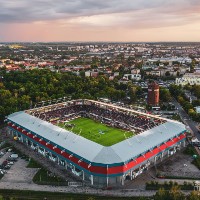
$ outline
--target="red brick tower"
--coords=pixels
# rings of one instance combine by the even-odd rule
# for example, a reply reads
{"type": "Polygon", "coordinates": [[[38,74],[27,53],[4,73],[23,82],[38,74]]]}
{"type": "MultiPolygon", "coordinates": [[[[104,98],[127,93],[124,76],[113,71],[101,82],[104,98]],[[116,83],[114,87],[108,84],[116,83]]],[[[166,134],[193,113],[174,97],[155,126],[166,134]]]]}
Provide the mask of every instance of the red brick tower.
{"type": "Polygon", "coordinates": [[[148,105],[153,106],[158,106],[159,104],[159,85],[155,82],[151,82],[150,84],[149,82],[148,89],[148,97],[147,101],[148,105]]]}

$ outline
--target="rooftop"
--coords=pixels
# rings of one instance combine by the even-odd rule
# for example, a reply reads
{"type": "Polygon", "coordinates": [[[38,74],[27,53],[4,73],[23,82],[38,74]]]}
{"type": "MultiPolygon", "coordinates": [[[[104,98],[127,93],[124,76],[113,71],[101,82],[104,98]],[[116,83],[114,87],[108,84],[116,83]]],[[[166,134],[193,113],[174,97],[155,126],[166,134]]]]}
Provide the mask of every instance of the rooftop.
{"type": "MultiPolygon", "coordinates": [[[[27,129],[41,137],[56,144],[69,151],[90,162],[105,164],[122,163],[134,158],[147,151],[178,135],[186,130],[185,125],[179,122],[171,120],[161,118],[157,116],[147,114],[136,111],[131,110],[136,113],[164,120],[164,123],[142,132],[141,133],[111,146],[107,147],[94,142],[78,135],[72,132],[59,127],[48,122],[31,115],[24,111],[15,113],[8,116],[8,120],[27,129]]],[[[120,107],[112,105],[110,105],[116,108],[125,110],[128,112],[130,109],[120,107]]],[[[106,103],[102,103],[102,105],[106,105],[106,103]]]]}

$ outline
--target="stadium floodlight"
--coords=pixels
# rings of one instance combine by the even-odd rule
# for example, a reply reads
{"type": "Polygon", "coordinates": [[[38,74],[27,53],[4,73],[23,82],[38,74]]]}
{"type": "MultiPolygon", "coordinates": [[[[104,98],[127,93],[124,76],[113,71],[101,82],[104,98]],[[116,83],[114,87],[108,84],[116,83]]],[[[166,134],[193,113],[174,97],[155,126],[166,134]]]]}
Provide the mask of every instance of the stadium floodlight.
{"type": "Polygon", "coordinates": [[[89,169],[91,166],[91,162],[88,166],[89,169]]]}
{"type": "Polygon", "coordinates": [[[148,150],[153,154],[153,150],[151,149],[148,150]]]}
{"type": "Polygon", "coordinates": [[[168,146],[167,142],[164,142],[164,143],[168,148],[168,146]]]}
{"type": "Polygon", "coordinates": [[[12,128],[13,127],[16,125],[12,124],[12,128]]]}
{"type": "Polygon", "coordinates": [[[159,147],[161,146],[157,146],[158,149],[162,151],[163,150],[159,147]]]}
{"type": "Polygon", "coordinates": [[[33,138],[36,138],[38,136],[34,135],[33,138]]]}
{"type": "Polygon", "coordinates": [[[83,158],[82,158],[77,162],[80,163],[83,161],[83,158]]]}
{"type": "Polygon", "coordinates": [[[18,125],[17,127],[18,131],[20,128],[18,125]]]}
{"type": "Polygon", "coordinates": [[[73,154],[71,154],[70,156],[69,154],[69,158],[73,157],[73,154]]]}
{"type": "Polygon", "coordinates": [[[43,139],[41,138],[39,139],[40,143],[43,139]]]}
{"type": "Polygon", "coordinates": [[[27,132],[27,135],[31,134],[31,132],[27,132]]]}
{"type": "Polygon", "coordinates": [[[57,145],[56,145],[52,148],[55,149],[57,148],[57,145]]]}
{"type": "Polygon", "coordinates": [[[50,143],[50,141],[45,144],[47,145],[51,144],[50,143]]]}
{"type": "Polygon", "coordinates": [[[124,161],[124,165],[127,169],[127,165],[124,161]]]}
{"type": "Polygon", "coordinates": [[[22,133],[25,132],[25,129],[22,129],[22,133]]]}
{"type": "Polygon", "coordinates": [[[141,155],[145,158],[146,157],[145,154],[143,154],[141,155]]]}
{"type": "Polygon", "coordinates": [[[62,155],[65,151],[65,150],[64,148],[61,152],[62,155]]]}

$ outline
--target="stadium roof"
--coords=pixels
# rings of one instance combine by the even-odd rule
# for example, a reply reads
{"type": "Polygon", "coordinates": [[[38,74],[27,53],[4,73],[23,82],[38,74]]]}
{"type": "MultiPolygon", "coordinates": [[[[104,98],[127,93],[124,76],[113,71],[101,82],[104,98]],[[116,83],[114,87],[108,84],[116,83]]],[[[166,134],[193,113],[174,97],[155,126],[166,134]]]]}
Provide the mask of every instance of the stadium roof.
{"type": "Polygon", "coordinates": [[[56,126],[50,123],[35,117],[22,111],[9,115],[7,119],[21,126],[54,143],[60,146],[64,149],[68,150],[81,157],[91,162],[105,164],[110,164],[126,162],[129,160],[138,156],[142,153],[149,150],[154,147],[159,145],[164,142],[176,136],[185,130],[185,125],[179,122],[173,121],[168,121],[164,123],[149,130],[143,132],[139,134],[128,139],[113,145],[109,147],[105,147],[101,145],[82,137],[75,134],[71,132],[56,126]]]}

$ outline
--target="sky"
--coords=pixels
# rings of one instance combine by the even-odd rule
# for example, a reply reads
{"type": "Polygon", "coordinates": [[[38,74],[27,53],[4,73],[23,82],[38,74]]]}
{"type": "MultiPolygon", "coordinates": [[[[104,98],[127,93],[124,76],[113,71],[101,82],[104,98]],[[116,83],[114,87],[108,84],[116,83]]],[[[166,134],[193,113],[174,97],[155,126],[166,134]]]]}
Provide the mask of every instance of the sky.
{"type": "Polygon", "coordinates": [[[193,41],[200,42],[200,0],[6,0],[0,0],[0,42],[39,42],[74,41],[96,41],[137,42],[183,41],[193,41]]]}

